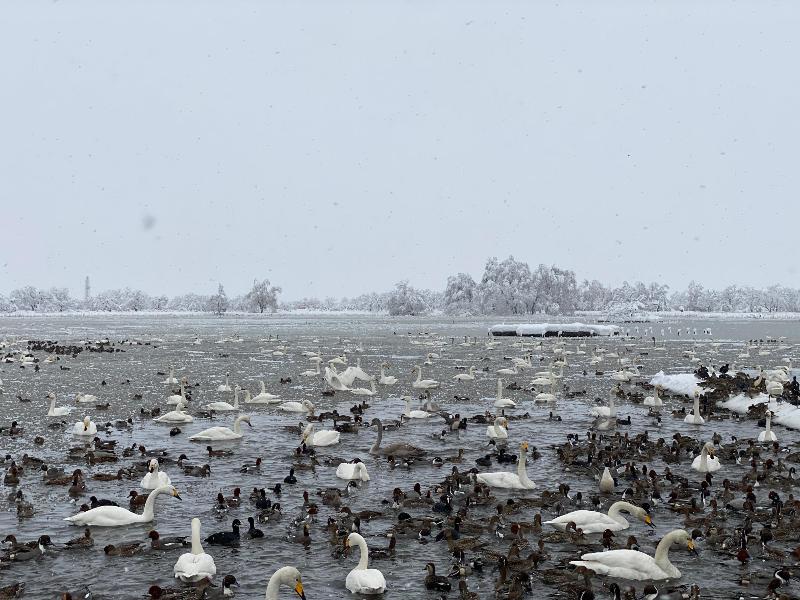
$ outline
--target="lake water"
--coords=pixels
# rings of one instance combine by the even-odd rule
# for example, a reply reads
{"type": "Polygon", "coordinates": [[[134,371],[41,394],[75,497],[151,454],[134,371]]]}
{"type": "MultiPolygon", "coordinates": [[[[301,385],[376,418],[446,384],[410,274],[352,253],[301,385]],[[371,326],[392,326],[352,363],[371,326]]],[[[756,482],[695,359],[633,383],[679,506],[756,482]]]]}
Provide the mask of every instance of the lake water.
{"type": "MultiPolygon", "coordinates": [[[[64,487],[42,485],[41,474],[29,466],[18,488],[2,487],[0,531],[26,541],[48,533],[57,546],[40,560],[0,565],[1,584],[26,581],[26,598],[51,599],[87,585],[96,598],[142,598],[150,585],[176,586],[171,569],[180,552],[148,553],[133,557],[106,557],[101,549],[107,544],[143,540],[152,527],[164,535],[189,535],[190,519],[200,517],[204,536],[230,529],[231,520],[257,514],[246,498],[253,487],[269,487],[281,482],[292,464],[299,437],[283,428],[298,423],[298,415],[269,406],[242,407],[252,418],[253,429],[245,428],[243,440],[213,446],[232,449],[233,456],[208,458],[203,444],[188,442],[189,435],[212,425],[231,425],[233,416],[223,415],[181,426],[183,434],[170,438],[168,426],[138,417],[140,407],[166,406],[167,387],[161,383],[170,364],[195,385],[190,413],[205,403],[233,397],[215,390],[225,377],[256,394],[261,380],[285,401],[310,399],[321,412],[335,409],[345,415],[360,398],[344,392],[324,398],[322,378],[298,376],[312,367],[302,351],[321,351],[326,360],[347,351],[351,365],[359,356],[364,370],[375,375],[384,361],[401,381],[395,387],[379,387],[364,418],[397,419],[405,406],[398,396],[414,393],[412,367],[422,363],[429,352],[438,353],[423,375],[443,382],[431,397],[449,412],[475,416],[492,409],[497,369],[511,366],[506,357],[522,357],[520,338],[497,338],[498,347],[486,349],[488,327],[498,321],[434,318],[403,319],[363,316],[314,316],[226,317],[114,316],[0,318],[0,339],[54,339],[61,343],[101,339],[150,341],[150,345],[117,345],[118,353],[89,353],[45,365],[46,353],[39,352],[41,372],[12,363],[0,365],[5,392],[0,398],[0,425],[16,419],[25,429],[23,436],[0,437],[3,452],[18,458],[26,452],[68,471],[111,472],[142,459],[122,457],[119,463],[95,466],[67,458],[67,449],[78,444],[69,432],[72,424],[87,414],[100,423],[133,416],[131,430],[111,429],[100,437],[118,440],[118,449],[137,443],[165,449],[171,459],[185,452],[191,464],[211,464],[212,474],[207,480],[186,475],[174,465],[163,466],[184,499],[158,498],[154,524],[92,530],[96,545],[87,551],[64,551],[63,544],[83,531],[62,520],[78,510],[64,487]],[[59,406],[70,404],[77,393],[91,393],[111,406],[105,411],[74,409],[64,432],[48,429],[46,393],[55,391],[59,406]],[[235,486],[243,490],[242,506],[220,515],[213,508],[217,492],[229,496],[235,486]],[[34,517],[19,520],[8,494],[20,488],[36,508],[34,517]],[[472,382],[454,382],[452,376],[470,365],[489,371],[472,382]],[[260,457],[265,461],[260,474],[241,474],[239,466],[260,457]],[[44,446],[33,445],[36,435],[46,436],[44,446]],[[475,336],[478,342],[464,345],[464,336],[475,336]],[[280,385],[280,377],[292,377],[292,383],[280,385]],[[243,341],[219,343],[237,335],[243,341]],[[17,392],[32,402],[19,402],[17,392]]],[[[646,382],[657,372],[689,372],[697,366],[684,353],[692,348],[707,365],[773,366],[798,357],[799,321],[672,321],[652,324],[660,351],[648,339],[567,339],[565,348],[572,352],[562,382],[572,390],[587,390],[585,398],[559,399],[556,406],[533,404],[531,392],[505,391],[519,405],[510,415],[529,414],[529,418],[511,422],[509,450],[526,440],[539,449],[542,458],[529,461],[528,472],[539,488],[530,492],[494,491],[498,503],[512,497],[538,498],[543,489],[555,490],[562,481],[587,498],[598,491],[593,477],[565,471],[553,449],[571,433],[585,434],[594,421],[587,412],[597,397],[607,401],[615,361],[589,367],[588,361],[595,346],[632,358],[646,382]],[[740,358],[749,339],[774,339],[749,351],[750,357],[740,358]],[[564,419],[558,423],[547,419],[551,409],[564,419]],[[711,326],[713,338],[701,332],[711,326]]],[[[346,559],[332,559],[326,520],[342,516],[319,501],[314,492],[328,486],[345,487],[333,468],[321,464],[313,471],[297,471],[298,484],[283,487],[283,519],[259,526],[267,536],[259,540],[243,539],[238,549],[205,545],[216,561],[218,584],[228,572],[238,578],[237,598],[263,598],[268,577],[279,567],[291,563],[302,571],[308,599],[348,597],[343,580],[357,562],[357,552],[346,559]],[[289,540],[299,532],[292,520],[304,515],[302,491],[307,490],[320,506],[308,548],[289,540]]],[[[323,457],[362,458],[373,478],[345,499],[352,510],[377,510],[383,515],[361,525],[370,547],[384,547],[398,511],[382,503],[396,486],[408,493],[417,481],[425,491],[441,483],[450,470],[421,460],[410,469],[390,469],[386,461],[368,455],[376,430],[366,427],[357,434],[342,434],[339,445],[318,449],[320,464],[323,457]]],[[[703,598],[765,597],[766,584],[781,559],[756,560],[746,567],[701,542],[699,560],[676,547],[670,556],[684,575],[675,585],[700,584],[703,598]],[[766,579],[743,587],[738,580],[755,573],[766,579]]],[[[395,558],[372,563],[387,577],[387,598],[409,599],[440,598],[423,586],[424,564],[433,561],[444,575],[453,561],[444,542],[420,544],[415,535],[399,536],[395,558]]],[[[442,429],[443,419],[437,417],[384,433],[384,444],[402,440],[427,449],[430,456],[450,457],[464,448],[463,472],[488,451],[485,425],[471,424],[467,430],[439,441],[431,436],[442,429]]],[[[669,414],[689,401],[669,399],[662,410],[663,425],[656,430],[644,406],[622,402],[619,417],[631,416],[633,425],[617,427],[632,436],[646,430],[668,440],[676,431],[708,440],[714,431],[724,436],[755,437],[759,429],[754,421],[716,420],[698,429],[669,414]]],[[[635,522],[630,529],[648,554],[663,534],[682,525],[684,517],[661,506],[654,509],[655,531],[635,522]]],[[[104,482],[87,479],[87,495],[118,500],[125,507],[129,490],[139,489],[137,480],[104,482]]],[[[489,565],[469,577],[469,587],[483,598],[493,598],[497,571],[489,565]]],[[[557,568],[582,553],[570,544],[551,544],[541,570],[557,568]]],[[[573,598],[575,593],[549,585],[532,571],[533,598],[573,598]]],[[[546,369],[557,339],[524,340],[541,362],[533,370],[546,369]]],[[[511,534],[502,539],[490,532],[480,534],[488,549],[506,552],[511,534]]],[[[724,464],[714,490],[724,478],[741,479],[749,466],[724,464]]],[[[669,466],[697,487],[701,478],[686,462],[669,466]]],[[[795,446],[799,434],[776,427],[782,445],[795,446]]],[[[471,509],[470,520],[486,519],[494,510],[493,505],[471,509]]],[[[507,521],[532,521],[534,509],[508,516],[507,521]]],[[[532,371],[504,378],[527,387],[532,371]]],[[[788,539],[773,542],[773,547],[790,551],[797,541],[788,539]]],[[[598,597],[605,597],[602,577],[592,580],[598,597]]],[[[416,518],[431,514],[426,508],[404,509],[416,518]]],[[[665,465],[657,460],[648,466],[662,472],[665,465]]],[[[490,470],[514,470],[496,462],[490,470]]],[[[735,527],[738,518],[732,515],[725,526],[735,527]]],[[[539,534],[526,535],[534,546],[539,534]]],[[[600,550],[597,542],[582,551],[600,550]]],[[[450,597],[458,597],[456,579],[450,597]]],[[[544,509],[544,520],[557,515],[544,509]]]]}

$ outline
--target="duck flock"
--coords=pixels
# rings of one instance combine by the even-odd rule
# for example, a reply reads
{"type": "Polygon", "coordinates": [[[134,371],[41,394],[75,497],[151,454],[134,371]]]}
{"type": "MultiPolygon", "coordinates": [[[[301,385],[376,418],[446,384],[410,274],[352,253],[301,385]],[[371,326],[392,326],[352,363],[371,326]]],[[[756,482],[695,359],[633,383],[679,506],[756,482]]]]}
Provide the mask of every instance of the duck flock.
{"type": "Polygon", "coordinates": [[[351,593],[401,598],[567,598],[571,599],[796,598],[794,570],[800,558],[800,500],[795,499],[800,391],[791,364],[798,347],[784,339],[714,340],[708,330],[678,338],[632,335],[584,339],[452,336],[443,324],[426,331],[396,331],[390,321],[353,329],[347,336],[325,324],[280,329],[280,320],[251,326],[244,336],[179,330],[159,337],[117,325],[109,337],[95,340],[6,338],[0,345],[0,464],[3,480],[0,520],[0,598],[268,598],[344,598],[351,593]]]}

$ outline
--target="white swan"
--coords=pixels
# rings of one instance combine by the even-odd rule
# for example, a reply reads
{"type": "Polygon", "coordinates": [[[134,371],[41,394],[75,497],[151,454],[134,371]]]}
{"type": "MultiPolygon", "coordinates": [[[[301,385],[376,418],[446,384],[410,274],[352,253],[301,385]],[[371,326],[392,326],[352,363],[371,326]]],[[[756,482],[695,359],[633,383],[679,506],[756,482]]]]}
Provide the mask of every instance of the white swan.
{"type": "Polygon", "coordinates": [[[721,464],[718,458],[714,457],[714,446],[709,441],[701,448],[701,454],[694,458],[691,467],[694,470],[702,473],[715,472],[721,468],[721,464]]]}
{"type": "Polygon", "coordinates": [[[649,396],[644,399],[643,404],[646,406],[659,407],[663,406],[663,402],[659,395],[660,386],[656,385],[654,388],[654,396],[649,396]]]}
{"type": "Polygon", "coordinates": [[[241,429],[241,423],[245,422],[252,428],[249,415],[240,415],[235,420],[233,430],[227,427],[219,426],[209,428],[189,437],[189,441],[220,441],[240,439],[243,437],[241,429]]]}
{"type": "Polygon", "coordinates": [[[349,386],[357,379],[363,381],[374,381],[374,376],[367,375],[360,366],[360,356],[357,360],[356,366],[350,366],[338,376],[344,385],[349,386]]]}
{"type": "Polygon", "coordinates": [[[200,530],[201,523],[199,518],[193,518],[191,522],[191,551],[183,554],[179,557],[174,566],[174,576],[184,582],[189,583],[193,583],[198,582],[204,579],[211,579],[216,573],[216,567],[213,557],[206,553],[201,545],[200,530]]]}
{"type": "Polygon", "coordinates": [[[182,411],[186,406],[182,401],[176,405],[175,410],[168,412],[161,416],[154,419],[155,422],[168,423],[188,423],[193,421],[193,417],[182,411]]]}
{"type": "Polygon", "coordinates": [[[493,404],[494,408],[512,408],[516,407],[516,402],[515,402],[509,398],[502,398],[502,390],[503,380],[498,377],[496,387],[496,398],[493,404]]]}
{"type": "Polygon", "coordinates": [[[244,404],[267,404],[280,403],[281,401],[280,396],[266,392],[264,381],[260,381],[261,390],[259,394],[251,398],[249,391],[247,389],[244,404]]]}
{"type": "Polygon", "coordinates": [[[611,493],[615,487],[615,483],[614,479],[611,475],[609,468],[606,466],[600,479],[599,486],[600,492],[605,493],[611,493]]]}
{"type": "Polygon", "coordinates": [[[366,465],[359,460],[357,462],[341,463],[337,466],[336,472],[336,476],[345,480],[354,480],[369,481],[370,477],[367,471],[366,465]]]}
{"type": "Polygon", "coordinates": [[[651,517],[645,509],[623,501],[618,501],[613,503],[606,514],[601,512],[589,510],[578,510],[567,513],[544,523],[564,532],[568,523],[572,522],[585,533],[598,533],[609,529],[613,531],[620,531],[630,527],[629,523],[620,513],[624,511],[644,521],[647,525],[654,527],[651,517]]]}
{"type": "Polygon", "coordinates": [[[231,392],[232,390],[231,386],[229,384],[229,375],[230,374],[226,373],[225,378],[225,383],[221,384],[217,387],[217,391],[222,392],[231,392]]]}
{"type": "Polygon", "coordinates": [[[686,423],[699,425],[705,423],[705,419],[700,415],[699,400],[699,392],[695,390],[694,395],[693,413],[685,416],[684,421],[686,423]]]}
{"type": "Polygon", "coordinates": [[[487,426],[486,434],[489,438],[496,439],[508,439],[508,421],[503,417],[497,417],[493,425],[487,426]]]}
{"type": "Polygon", "coordinates": [[[346,391],[350,388],[341,380],[335,368],[325,366],[324,377],[329,386],[333,389],[337,391],[346,391]]]}
{"type": "Polygon", "coordinates": [[[47,415],[49,417],[64,416],[69,414],[73,409],[72,407],[55,407],[56,398],[55,393],[51,392],[47,396],[50,401],[49,409],[47,415]]]}
{"type": "Polygon", "coordinates": [[[159,494],[168,493],[172,496],[181,499],[176,489],[171,486],[164,486],[151,491],[147,498],[142,514],[137,514],[118,506],[100,506],[63,519],[77,525],[101,526],[106,527],[127,525],[137,523],[146,523],[154,520],[154,503],[159,494]]]}
{"type": "Polygon", "coordinates": [[[766,415],[766,424],[765,431],[760,432],[758,436],[758,442],[773,442],[777,441],[777,437],[771,429],[771,422],[772,412],[767,410],[766,415]]]}
{"type": "Polygon", "coordinates": [[[159,464],[157,459],[154,458],[149,461],[148,471],[140,482],[140,487],[147,489],[155,489],[159,487],[167,486],[171,485],[171,478],[164,472],[159,470],[159,464]]]}
{"type": "Polygon", "coordinates": [[[410,419],[426,419],[432,417],[434,414],[423,410],[411,410],[410,408],[411,396],[404,396],[403,399],[405,402],[405,408],[403,416],[410,419]]]}
{"type": "Polygon", "coordinates": [[[511,489],[533,489],[537,486],[528,476],[526,470],[526,457],[528,449],[528,442],[523,442],[520,446],[520,452],[517,467],[517,473],[503,472],[480,473],[476,475],[477,481],[488,485],[492,487],[511,489]]]}
{"type": "Polygon", "coordinates": [[[169,374],[167,378],[163,381],[160,383],[170,385],[177,384],[178,382],[174,375],[174,367],[170,365],[169,370],[169,374]]]}
{"type": "Polygon", "coordinates": [[[422,370],[421,366],[416,366],[413,368],[417,373],[417,378],[412,384],[413,387],[417,389],[433,389],[438,388],[440,384],[438,381],[430,379],[422,379],[422,370]]]}
{"type": "Polygon", "coordinates": [[[318,357],[312,357],[310,360],[314,361],[316,366],[315,370],[306,370],[301,372],[299,376],[308,377],[313,377],[321,375],[320,366],[321,359],[318,357]]]}
{"type": "Polygon", "coordinates": [[[222,401],[212,402],[204,405],[203,408],[210,410],[218,411],[222,412],[239,410],[239,392],[241,388],[237,385],[234,389],[234,403],[232,404],[222,401]]]}
{"type": "Polygon", "coordinates": [[[188,381],[183,377],[180,382],[180,394],[172,394],[167,397],[166,404],[171,405],[176,405],[181,402],[187,405],[188,401],[185,395],[185,385],[188,381]]]}
{"type": "Polygon", "coordinates": [[[318,446],[321,447],[334,445],[339,443],[340,439],[340,432],[333,430],[322,430],[314,433],[314,423],[308,423],[302,435],[303,440],[307,446],[312,447],[318,446]]]}
{"type": "Polygon", "coordinates": [[[612,392],[609,397],[609,406],[598,406],[592,407],[589,411],[591,415],[598,417],[613,418],[617,416],[617,409],[615,405],[615,395],[612,390],[612,392]]]}
{"type": "Polygon", "coordinates": [[[380,370],[380,377],[378,383],[381,385],[388,385],[386,386],[394,385],[398,383],[398,378],[394,376],[389,375],[385,375],[384,368],[389,366],[385,363],[382,363],[380,370]]]}
{"type": "Polygon", "coordinates": [[[280,409],[289,412],[308,412],[313,413],[314,407],[313,403],[306,399],[305,399],[300,402],[292,401],[284,402],[277,407],[280,409]]]}
{"type": "Polygon", "coordinates": [[[78,393],[76,396],[76,403],[89,404],[95,404],[98,400],[97,396],[90,394],[86,394],[78,393]]]}
{"type": "Polygon", "coordinates": [[[471,381],[476,379],[474,374],[475,370],[475,367],[471,365],[468,373],[460,373],[453,376],[453,379],[457,381],[471,381]]]}
{"type": "Polygon", "coordinates": [[[377,392],[374,380],[370,382],[370,388],[353,388],[349,389],[350,393],[355,395],[368,396],[376,396],[377,392]]]}
{"type": "Polygon", "coordinates": [[[282,585],[291,588],[301,600],[306,600],[300,572],[294,567],[286,566],[277,570],[270,578],[266,590],[266,600],[279,600],[279,590],[282,585]]]}
{"type": "Polygon", "coordinates": [[[681,577],[681,573],[669,560],[668,553],[671,546],[676,543],[686,543],[689,550],[694,552],[694,544],[688,533],[684,530],[674,530],[663,537],[656,549],[654,558],[640,551],[623,549],[583,554],[579,560],[569,562],[574,565],[585,567],[597,574],[631,580],[651,580],[672,579],[681,577]]]}
{"type": "Polygon", "coordinates": [[[780,396],[783,394],[784,388],[782,384],[778,381],[768,380],[765,385],[766,391],[768,395],[773,396],[780,396]]]}
{"type": "Polygon", "coordinates": [[[76,423],[73,428],[73,434],[80,436],[93,436],[97,434],[97,427],[95,423],[91,421],[90,416],[85,416],[83,420],[76,423]]]}
{"type": "Polygon", "coordinates": [[[365,539],[358,533],[354,532],[349,534],[346,542],[347,548],[356,545],[360,551],[360,557],[358,565],[352,570],[348,574],[346,578],[346,587],[353,593],[357,593],[367,595],[374,595],[383,593],[386,588],[386,582],[384,577],[380,570],[368,568],[368,558],[369,560],[368,548],[365,539]]]}
{"type": "Polygon", "coordinates": [[[556,401],[556,380],[552,379],[550,382],[550,392],[539,392],[534,398],[535,403],[548,403],[556,401]]]}

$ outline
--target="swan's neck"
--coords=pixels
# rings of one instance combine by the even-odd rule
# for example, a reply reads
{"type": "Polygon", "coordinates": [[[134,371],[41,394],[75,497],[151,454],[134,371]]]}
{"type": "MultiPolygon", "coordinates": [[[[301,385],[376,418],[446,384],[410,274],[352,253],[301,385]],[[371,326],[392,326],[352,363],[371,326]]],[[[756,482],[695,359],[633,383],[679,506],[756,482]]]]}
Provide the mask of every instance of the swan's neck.
{"type": "Polygon", "coordinates": [[[380,370],[380,375],[381,379],[383,379],[385,378],[385,374],[384,367],[385,366],[381,365],[380,370]]]}
{"type": "Polygon", "coordinates": [[[610,397],[609,402],[609,407],[611,416],[613,416],[613,414],[615,406],[615,396],[613,393],[610,397]]]}
{"type": "Polygon", "coordinates": [[[49,413],[53,413],[55,408],[55,403],[56,401],[55,396],[53,396],[50,401],[49,409],[49,413]]]}
{"type": "Polygon", "coordinates": [[[694,401],[693,407],[693,411],[695,418],[699,416],[700,415],[699,398],[698,396],[695,396],[694,401]]]}
{"type": "Polygon", "coordinates": [[[499,437],[501,434],[501,426],[500,428],[501,422],[502,422],[500,418],[497,418],[495,421],[493,426],[494,428],[495,435],[499,437]]]}
{"type": "Polygon", "coordinates": [[[700,466],[701,469],[707,469],[708,453],[705,447],[703,447],[701,451],[700,466]]]}
{"type": "Polygon", "coordinates": [[[245,393],[245,403],[247,403],[251,401],[252,397],[250,392],[248,391],[250,390],[246,390],[245,393]]]}
{"type": "Polygon", "coordinates": [[[768,438],[770,437],[771,429],[771,414],[768,413],[766,417],[766,437],[768,438]]]}
{"type": "Polygon", "coordinates": [[[182,399],[185,398],[185,390],[183,382],[181,382],[180,387],[180,395],[182,399]]]}
{"type": "Polygon", "coordinates": [[[278,600],[279,589],[283,581],[283,574],[282,569],[280,569],[274,573],[269,580],[266,591],[266,600],[278,600]]]}
{"type": "Polygon", "coordinates": [[[234,405],[233,403],[234,408],[239,408],[239,390],[237,387],[234,391],[234,405]]]}
{"type": "Polygon", "coordinates": [[[408,399],[406,399],[405,404],[405,409],[404,416],[410,416],[410,400],[408,399]]]}
{"type": "Polygon", "coordinates": [[[417,372],[417,377],[416,382],[420,382],[422,378],[422,372],[421,367],[418,367],[416,368],[417,372]]]}
{"type": "Polygon", "coordinates": [[[374,452],[379,450],[382,439],[383,429],[382,424],[379,423],[377,426],[378,426],[377,438],[375,443],[374,444],[371,449],[374,452]]]}
{"type": "Polygon", "coordinates": [[[370,383],[371,392],[376,393],[376,387],[375,382],[373,379],[370,383]]]}
{"type": "Polygon", "coordinates": [[[659,399],[659,392],[658,387],[655,387],[654,390],[654,398],[657,402],[659,399]]]}
{"type": "Polygon", "coordinates": [[[657,546],[655,553],[654,560],[657,566],[663,570],[668,574],[672,576],[677,569],[673,566],[668,557],[668,553],[671,546],[674,542],[684,535],[684,532],[680,531],[674,531],[664,536],[657,546]]]}
{"type": "Polygon", "coordinates": [[[266,394],[265,385],[263,381],[264,380],[260,381],[261,393],[262,394],[266,394]]]}
{"type": "Polygon", "coordinates": [[[149,494],[145,503],[142,515],[137,515],[139,521],[144,522],[148,522],[154,520],[154,507],[155,501],[157,497],[161,492],[161,488],[156,488],[149,494]]]}
{"type": "Polygon", "coordinates": [[[498,378],[497,382],[496,391],[497,400],[501,400],[502,398],[502,380],[498,378]]]}
{"type": "Polygon", "coordinates": [[[635,506],[627,502],[622,501],[618,501],[611,505],[608,511],[608,516],[614,520],[618,522],[627,526],[628,524],[627,520],[621,515],[621,510],[626,510],[632,513],[636,508],[635,506]]]}
{"type": "Polygon", "coordinates": [[[241,423],[242,417],[240,416],[235,419],[234,426],[234,433],[239,434],[241,434],[241,423]]]}
{"type": "Polygon", "coordinates": [[[526,484],[530,482],[526,469],[526,459],[527,451],[521,451],[519,456],[517,473],[520,481],[526,484]]]}
{"type": "Polygon", "coordinates": [[[316,365],[316,374],[319,375],[321,374],[320,368],[320,364],[317,360],[316,365]]]}
{"type": "Polygon", "coordinates": [[[366,542],[363,537],[359,536],[357,540],[357,544],[359,548],[360,552],[360,557],[359,562],[356,568],[360,570],[366,570],[368,567],[368,548],[366,542]]]}
{"type": "Polygon", "coordinates": [[[200,523],[199,518],[197,521],[193,520],[192,524],[191,547],[191,553],[194,555],[199,555],[205,553],[201,543],[200,532],[200,523]]]}

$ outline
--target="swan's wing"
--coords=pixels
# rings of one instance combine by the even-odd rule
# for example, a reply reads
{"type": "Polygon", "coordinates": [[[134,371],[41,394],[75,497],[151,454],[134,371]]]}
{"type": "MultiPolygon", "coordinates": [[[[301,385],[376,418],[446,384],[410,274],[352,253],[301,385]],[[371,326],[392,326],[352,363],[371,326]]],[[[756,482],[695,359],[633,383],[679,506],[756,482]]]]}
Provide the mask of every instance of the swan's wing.
{"type": "Polygon", "coordinates": [[[605,514],[600,512],[587,510],[577,510],[565,514],[546,522],[549,524],[563,524],[565,525],[571,521],[575,522],[577,527],[583,528],[585,525],[598,523],[604,525],[603,530],[606,528],[605,525],[615,525],[618,523],[605,514]]]}
{"type": "Polygon", "coordinates": [[[505,472],[495,472],[493,473],[485,473],[477,475],[477,480],[493,487],[499,487],[510,488],[522,485],[517,474],[505,472]]]}

